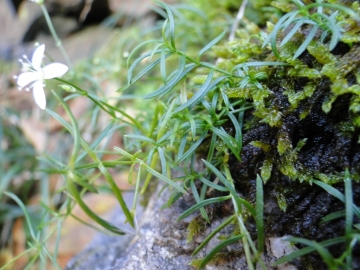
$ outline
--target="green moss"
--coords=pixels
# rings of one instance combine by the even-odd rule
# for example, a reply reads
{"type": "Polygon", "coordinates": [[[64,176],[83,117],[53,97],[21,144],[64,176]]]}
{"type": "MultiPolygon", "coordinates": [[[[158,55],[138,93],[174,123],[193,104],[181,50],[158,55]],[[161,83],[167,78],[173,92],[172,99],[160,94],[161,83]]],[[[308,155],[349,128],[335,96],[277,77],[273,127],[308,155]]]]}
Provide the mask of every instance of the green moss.
{"type": "Polygon", "coordinates": [[[262,149],[263,150],[265,151],[263,152],[269,152],[270,148],[271,150],[271,145],[260,141],[252,141],[250,144],[257,147],[262,149]]]}
{"type": "Polygon", "coordinates": [[[264,161],[263,165],[260,170],[261,170],[260,176],[261,174],[262,179],[266,185],[266,182],[270,179],[273,166],[273,162],[271,158],[271,157],[268,156],[264,161]]]}
{"type": "Polygon", "coordinates": [[[280,127],[282,124],[282,113],[278,108],[274,107],[269,107],[271,108],[262,108],[254,112],[254,115],[262,120],[260,121],[268,124],[272,127],[280,127]]]}
{"type": "Polygon", "coordinates": [[[278,203],[280,209],[284,212],[286,212],[287,206],[287,204],[285,194],[278,192],[276,196],[278,203]]]}
{"type": "Polygon", "coordinates": [[[189,224],[187,230],[188,235],[187,238],[187,242],[189,242],[193,241],[194,236],[198,235],[201,232],[205,230],[206,226],[206,220],[205,220],[200,216],[198,217],[193,219],[189,224]]]}
{"type": "MultiPolygon", "coordinates": [[[[360,89],[359,85],[360,46],[352,43],[358,39],[359,26],[355,19],[346,13],[340,12],[332,18],[334,24],[341,22],[342,30],[339,44],[332,52],[329,47],[331,35],[325,36],[319,31],[309,43],[305,51],[298,57],[293,57],[306,39],[312,26],[305,23],[285,44],[279,44],[285,37],[288,31],[278,31],[276,47],[280,56],[278,60],[269,47],[261,48],[261,40],[258,28],[251,25],[238,31],[238,39],[215,48],[214,52],[223,59],[218,63],[219,67],[231,71],[235,65],[247,62],[262,61],[279,61],[289,64],[284,67],[268,67],[240,69],[238,74],[241,78],[233,80],[224,90],[229,98],[240,99],[245,99],[252,102],[254,106],[251,116],[245,120],[245,127],[248,133],[264,124],[269,126],[275,130],[276,154],[267,142],[256,139],[249,143],[265,151],[262,166],[258,168],[265,182],[271,179],[272,172],[276,168],[284,175],[294,180],[311,182],[311,179],[319,179],[330,184],[342,180],[341,174],[334,169],[319,172],[316,166],[309,166],[298,154],[304,155],[301,149],[314,147],[314,152],[317,146],[313,138],[307,142],[308,137],[297,137],[292,130],[291,134],[285,126],[293,124],[286,119],[297,119],[293,125],[299,125],[303,127],[306,122],[313,123],[322,117],[324,121],[329,121],[333,114],[340,114],[336,110],[341,107],[342,114],[345,106],[346,121],[339,121],[353,127],[346,131],[353,136],[360,124],[360,89]],[[318,110],[320,101],[320,109],[327,114],[323,115],[318,110]],[[346,98],[338,99],[348,94],[346,98]],[[250,38],[257,35],[256,39],[250,38]]],[[[293,1],[272,1],[272,5],[286,13],[297,9],[293,1]]],[[[329,123],[327,124],[337,132],[343,132],[345,124],[329,123]]],[[[354,12],[359,12],[359,3],[348,5],[354,12]]],[[[337,10],[325,7],[324,12],[329,16],[337,10]]],[[[271,21],[267,23],[269,33],[275,29],[271,21]]],[[[313,136],[310,132],[307,136],[313,136]]]]}
{"type": "Polygon", "coordinates": [[[309,83],[305,85],[303,90],[302,91],[294,92],[296,91],[292,88],[289,88],[285,91],[284,92],[285,95],[287,95],[289,101],[293,109],[297,108],[299,104],[299,102],[303,100],[312,96],[316,89],[317,84],[314,82],[309,82],[309,83]]]}
{"type": "Polygon", "coordinates": [[[317,61],[321,64],[335,63],[336,61],[336,57],[332,54],[330,53],[329,48],[322,43],[320,42],[313,41],[307,48],[308,52],[313,56],[314,56],[317,61]]]}

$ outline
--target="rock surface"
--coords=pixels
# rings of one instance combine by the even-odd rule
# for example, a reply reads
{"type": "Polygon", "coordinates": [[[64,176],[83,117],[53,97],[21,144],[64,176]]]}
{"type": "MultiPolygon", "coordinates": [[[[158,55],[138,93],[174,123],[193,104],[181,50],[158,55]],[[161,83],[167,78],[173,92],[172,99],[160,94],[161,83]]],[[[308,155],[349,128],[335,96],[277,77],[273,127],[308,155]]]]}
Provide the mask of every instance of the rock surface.
{"type": "MultiPolygon", "coordinates": [[[[186,210],[195,203],[191,195],[184,195],[172,207],[161,210],[172,192],[166,190],[158,195],[163,186],[160,182],[157,189],[151,197],[144,213],[140,215],[141,217],[138,233],[134,235],[128,235],[119,237],[99,235],[86,249],[71,260],[65,270],[99,269],[103,270],[118,269],[130,270],[145,269],[187,270],[196,269],[190,265],[192,260],[205,257],[213,248],[221,242],[218,236],[225,236],[231,234],[235,228],[231,225],[226,227],[215,237],[209,243],[197,256],[192,258],[191,254],[207,235],[222,223],[227,217],[219,215],[215,215],[208,227],[190,242],[187,241],[188,234],[187,229],[189,222],[195,218],[196,214],[190,216],[181,221],[177,221],[178,217],[186,210]]],[[[242,247],[241,243],[228,246],[224,251],[234,256],[229,256],[215,264],[209,264],[205,269],[209,270],[248,269],[245,257],[241,251],[242,247]]],[[[268,269],[274,269],[271,265],[276,259],[293,251],[288,243],[284,242],[279,238],[274,237],[267,240],[267,254],[262,258],[268,269]],[[274,248],[274,243],[282,243],[281,248],[274,248]]],[[[284,264],[275,269],[287,269],[296,270],[295,266],[288,264],[284,264]]],[[[120,213],[116,213],[114,221],[118,224],[124,223],[120,213]]],[[[256,269],[261,269],[259,264],[256,269]]]]}

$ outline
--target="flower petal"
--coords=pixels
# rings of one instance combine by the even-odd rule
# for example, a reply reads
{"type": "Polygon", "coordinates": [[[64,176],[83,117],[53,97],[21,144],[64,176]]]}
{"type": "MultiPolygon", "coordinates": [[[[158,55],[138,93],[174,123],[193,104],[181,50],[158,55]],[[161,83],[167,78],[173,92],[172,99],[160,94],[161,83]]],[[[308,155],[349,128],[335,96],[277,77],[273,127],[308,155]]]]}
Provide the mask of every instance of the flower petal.
{"type": "Polygon", "coordinates": [[[43,68],[44,75],[44,79],[49,79],[57,77],[61,77],[63,75],[68,71],[68,67],[66,65],[58,63],[53,63],[48,65],[43,68]]]}
{"type": "Polygon", "coordinates": [[[25,72],[21,74],[20,74],[17,79],[17,83],[19,87],[23,87],[31,83],[31,82],[39,80],[41,76],[41,74],[37,72],[25,72]]]}
{"type": "Polygon", "coordinates": [[[46,106],[46,98],[43,86],[43,83],[40,81],[38,81],[33,84],[33,95],[36,103],[40,108],[44,110],[46,106]]]}
{"type": "Polygon", "coordinates": [[[32,63],[33,67],[37,70],[41,68],[41,64],[43,59],[45,48],[45,44],[38,46],[34,52],[32,58],[32,63]]]}

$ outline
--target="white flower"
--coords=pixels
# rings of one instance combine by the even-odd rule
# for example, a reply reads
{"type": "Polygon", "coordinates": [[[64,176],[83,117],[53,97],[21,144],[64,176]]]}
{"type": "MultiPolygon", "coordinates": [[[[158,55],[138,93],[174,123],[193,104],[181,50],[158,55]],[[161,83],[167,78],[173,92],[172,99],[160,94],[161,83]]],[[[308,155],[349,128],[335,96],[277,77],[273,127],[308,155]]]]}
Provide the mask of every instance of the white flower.
{"type": "Polygon", "coordinates": [[[32,87],[34,99],[36,103],[41,109],[45,109],[46,105],[46,99],[44,89],[45,84],[44,83],[44,79],[51,79],[56,77],[60,77],[66,73],[68,69],[66,65],[58,63],[53,63],[41,68],[42,61],[44,54],[45,49],[45,45],[41,45],[36,48],[33,54],[32,58],[30,62],[26,56],[22,56],[25,60],[20,59],[19,61],[23,64],[22,71],[23,73],[16,77],[19,90],[21,90],[25,87],[28,92],[32,87]]]}

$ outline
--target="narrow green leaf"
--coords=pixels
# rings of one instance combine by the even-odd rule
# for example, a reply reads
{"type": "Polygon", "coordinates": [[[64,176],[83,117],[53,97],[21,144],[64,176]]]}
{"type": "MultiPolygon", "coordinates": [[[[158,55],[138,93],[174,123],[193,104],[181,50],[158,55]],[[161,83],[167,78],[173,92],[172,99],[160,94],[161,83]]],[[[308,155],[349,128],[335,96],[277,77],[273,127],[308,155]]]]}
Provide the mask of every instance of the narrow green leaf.
{"type": "Polygon", "coordinates": [[[332,220],[340,218],[345,217],[345,211],[343,210],[339,211],[338,211],[325,216],[325,217],[322,218],[320,224],[322,224],[332,220]]]}
{"type": "Polygon", "coordinates": [[[187,134],[185,134],[182,138],[180,142],[180,143],[177,153],[177,160],[179,160],[181,156],[182,157],[183,156],[187,142],[187,134]]]}
{"type": "Polygon", "coordinates": [[[138,45],[132,50],[127,58],[127,63],[126,61],[127,68],[129,68],[129,64],[132,57],[140,48],[148,44],[153,43],[157,43],[161,44],[163,42],[160,40],[147,40],[149,41],[145,41],[138,45]]]}
{"type": "Polygon", "coordinates": [[[165,47],[163,47],[160,57],[160,71],[161,77],[163,81],[163,82],[165,85],[167,80],[166,67],[166,56],[165,58],[166,54],[165,47]]]}
{"type": "Polygon", "coordinates": [[[59,217],[60,215],[56,210],[52,209],[46,204],[42,201],[39,202],[39,203],[45,210],[46,211],[50,213],[52,213],[50,214],[56,217],[59,217]]]}
{"type": "Polygon", "coordinates": [[[9,168],[10,169],[5,170],[5,172],[2,176],[1,174],[0,189],[0,199],[2,196],[2,192],[8,190],[9,190],[8,186],[13,178],[14,176],[19,174],[23,168],[23,166],[19,164],[14,164],[14,165],[9,168]]]}
{"type": "Polygon", "coordinates": [[[281,29],[286,30],[290,25],[291,24],[296,22],[297,20],[296,16],[300,13],[299,10],[295,10],[289,13],[291,13],[291,17],[290,15],[289,18],[285,21],[287,22],[284,22],[281,28],[281,29]]]}
{"type": "Polygon", "coordinates": [[[196,103],[201,102],[201,99],[218,83],[225,78],[227,77],[223,76],[214,81],[215,82],[211,84],[211,82],[213,75],[214,71],[212,70],[211,70],[205,82],[198,92],[196,92],[194,96],[186,102],[174,110],[174,113],[177,113],[185,109],[190,107],[196,103]]]}
{"type": "Polygon", "coordinates": [[[353,224],[353,214],[354,216],[353,209],[353,201],[352,182],[350,176],[349,170],[347,168],[345,172],[345,177],[344,181],[345,185],[345,235],[348,236],[350,235],[352,230],[353,224]]]}
{"type": "MultiPolygon", "coordinates": [[[[333,187],[320,181],[316,180],[312,180],[312,182],[323,188],[325,190],[330,194],[335,197],[341,201],[345,203],[345,196],[339,191],[333,187]]],[[[360,216],[360,211],[358,207],[354,204],[353,205],[353,211],[359,218],[360,216]]]]}
{"type": "Polygon", "coordinates": [[[237,145],[237,149],[241,152],[242,142],[242,132],[241,127],[238,121],[232,113],[228,112],[227,114],[233,124],[233,125],[235,129],[235,140],[237,145]]]}
{"type": "Polygon", "coordinates": [[[150,151],[149,151],[146,164],[152,167],[153,169],[156,165],[156,163],[158,158],[157,147],[152,148],[150,151]],[[153,161],[156,160],[156,162],[153,161]]]}
{"type": "Polygon", "coordinates": [[[123,136],[126,137],[130,138],[135,139],[146,142],[154,146],[157,146],[158,145],[155,141],[148,137],[142,135],[132,134],[127,134],[123,136]]]}
{"type": "Polygon", "coordinates": [[[225,177],[219,170],[206,160],[202,159],[202,160],[206,166],[207,167],[218,177],[228,190],[231,194],[232,198],[235,200],[236,206],[239,210],[241,207],[241,205],[243,205],[249,210],[250,214],[254,217],[256,216],[256,212],[254,208],[252,207],[250,203],[249,203],[245,200],[240,198],[237,194],[231,182],[225,178],[225,177]]]}
{"type": "Polygon", "coordinates": [[[140,167],[137,174],[137,178],[136,181],[134,194],[133,205],[131,211],[131,213],[133,214],[134,220],[136,216],[135,211],[135,210],[137,206],[137,199],[140,191],[141,175],[141,169],[140,167]]]}
{"type": "Polygon", "coordinates": [[[49,109],[46,109],[47,114],[48,113],[54,118],[66,129],[70,132],[72,131],[72,128],[70,124],[63,118],[58,114],[55,112],[49,109]]]}
{"type": "MultiPolygon", "coordinates": [[[[146,164],[139,163],[143,166],[151,168],[153,170],[155,169],[158,164],[158,153],[156,150],[156,146],[149,151],[147,162],[146,164]]],[[[151,180],[153,175],[149,172],[148,172],[140,192],[142,193],[140,194],[144,194],[151,180]]]]}
{"type": "Polygon", "coordinates": [[[94,213],[84,202],[81,197],[81,196],[76,187],[71,180],[69,181],[68,182],[68,186],[70,194],[73,196],[77,203],[84,212],[91,218],[100,225],[106,229],[112,232],[117,234],[124,235],[125,233],[115,226],[111,224],[94,213]]]}
{"type": "Polygon", "coordinates": [[[74,174],[73,176],[74,176],[72,180],[89,191],[94,193],[98,193],[97,189],[87,181],[78,176],[74,174]]]}
{"type": "MultiPolygon", "coordinates": [[[[331,51],[335,48],[342,36],[341,32],[338,30],[337,29],[336,24],[335,27],[333,29],[331,38],[329,46],[329,50],[331,51]]],[[[333,24],[335,24],[332,21],[330,22],[333,24]]]]}
{"type": "Polygon", "coordinates": [[[227,192],[228,190],[228,189],[222,186],[216,184],[210,181],[203,177],[199,177],[199,180],[205,184],[206,185],[212,188],[220,191],[227,192]]]}
{"type": "Polygon", "coordinates": [[[190,148],[181,156],[179,157],[178,155],[178,158],[175,163],[175,165],[177,165],[186,159],[193,154],[195,154],[195,151],[199,146],[205,138],[208,132],[209,131],[205,130],[201,137],[194,143],[192,143],[190,148]]]}
{"type": "Polygon", "coordinates": [[[149,166],[143,163],[142,165],[144,166],[147,171],[157,178],[163,181],[169,185],[173,187],[180,192],[184,194],[186,194],[187,193],[185,189],[180,186],[176,183],[172,181],[172,180],[161,174],[156,171],[149,166]]]}
{"type": "Polygon", "coordinates": [[[315,36],[316,33],[319,27],[316,25],[313,26],[313,27],[306,37],[306,39],[304,41],[295,53],[293,57],[293,59],[295,59],[303,53],[306,49],[315,36]]]}
{"type": "Polygon", "coordinates": [[[179,221],[187,217],[196,211],[205,206],[209,204],[212,204],[227,200],[231,199],[231,197],[229,194],[228,196],[224,196],[220,197],[212,198],[204,200],[194,205],[181,214],[178,218],[177,221],[179,221]]]}
{"type": "Polygon", "coordinates": [[[216,146],[217,136],[214,132],[213,134],[212,132],[211,139],[208,152],[207,160],[212,161],[214,154],[216,146]]]}
{"type": "Polygon", "coordinates": [[[208,243],[215,235],[232,222],[234,221],[235,217],[236,216],[232,216],[227,219],[215,229],[209,234],[195,250],[192,254],[191,256],[195,256],[204,246],[208,244],[208,243]]]}
{"type": "Polygon", "coordinates": [[[108,114],[113,118],[117,118],[114,112],[112,111],[114,110],[110,110],[104,106],[101,102],[100,98],[94,95],[88,94],[87,97],[92,101],[94,101],[92,102],[98,106],[94,109],[96,110],[100,108],[102,110],[108,114]]]}
{"type": "MultiPolygon", "coordinates": [[[[289,66],[289,64],[284,62],[246,62],[244,63],[238,64],[233,67],[232,69],[232,73],[238,70],[242,72],[241,69],[244,67],[265,66],[289,66]]],[[[242,77],[246,76],[245,75],[243,72],[242,77]]]]}
{"type": "MultiPolygon", "coordinates": [[[[127,113],[123,110],[119,108],[115,107],[111,105],[106,102],[102,101],[100,101],[100,104],[103,108],[104,106],[108,108],[109,108],[114,111],[119,113],[125,117],[126,118],[130,120],[132,124],[133,124],[141,131],[146,134],[146,130],[147,131],[139,121],[127,113]]],[[[117,118],[115,115],[114,118],[117,118]]],[[[91,95],[88,96],[91,97],[91,95]]]]}
{"type": "Polygon", "coordinates": [[[166,4],[162,2],[156,1],[154,2],[161,6],[166,10],[168,16],[169,24],[170,40],[170,44],[173,49],[176,50],[175,41],[175,24],[173,15],[170,7],[166,4]]]}
{"type": "Polygon", "coordinates": [[[113,178],[106,168],[105,168],[100,160],[98,160],[99,164],[98,169],[99,167],[100,172],[103,174],[109,185],[112,191],[120,205],[130,225],[133,227],[135,226],[133,218],[131,215],[129,210],[122,195],[121,191],[117,185],[113,178]]]}
{"type": "Polygon", "coordinates": [[[214,116],[215,114],[215,119],[219,118],[218,117],[217,115],[216,117],[216,112],[218,109],[219,96],[219,91],[214,91],[212,100],[211,101],[211,107],[213,114],[214,116]]]}
{"type": "Polygon", "coordinates": [[[72,126],[72,134],[74,139],[74,143],[73,149],[69,163],[69,168],[70,166],[71,171],[73,171],[75,166],[76,160],[78,156],[80,148],[80,140],[82,139],[80,133],[77,121],[74,116],[71,110],[67,104],[63,99],[57,92],[53,91],[52,92],[63,107],[70,119],[72,126]]]}
{"type": "Polygon", "coordinates": [[[163,112],[164,107],[165,105],[163,102],[159,101],[156,104],[155,110],[154,110],[150,129],[149,129],[143,134],[147,134],[148,137],[152,137],[154,133],[155,130],[159,124],[159,117],[163,112]]]}
{"type": "MultiPolygon", "coordinates": [[[[95,149],[100,143],[104,138],[110,134],[112,134],[112,132],[110,131],[114,125],[114,123],[112,120],[107,126],[96,139],[90,146],[91,149],[95,149]]],[[[80,153],[77,159],[76,158],[76,163],[77,163],[81,160],[86,156],[86,152],[85,151],[81,153],[80,153]]]]}
{"type": "Polygon", "coordinates": [[[287,43],[295,34],[304,23],[304,19],[300,19],[291,30],[285,37],[282,41],[280,45],[280,47],[287,43]]]}
{"type": "Polygon", "coordinates": [[[171,195],[168,200],[161,208],[161,210],[165,209],[165,208],[169,207],[184,195],[183,194],[182,192],[174,191],[171,195]]]}
{"type": "Polygon", "coordinates": [[[273,30],[266,39],[265,39],[263,44],[262,47],[263,48],[270,42],[271,47],[274,54],[277,58],[280,58],[280,56],[277,50],[276,43],[277,34],[279,30],[283,27],[283,23],[289,18],[292,16],[294,16],[294,14],[290,12],[290,13],[285,14],[275,25],[273,30]]]}
{"type": "Polygon", "coordinates": [[[170,146],[174,146],[175,139],[177,138],[179,130],[178,132],[178,130],[181,120],[177,119],[176,118],[175,123],[173,127],[173,130],[171,131],[173,131],[170,137],[170,146]]]}
{"type": "Polygon", "coordinates": [[[176,74],[171,80],[167,81],[167,84],[161,87],[157,90],[156,91],[145,96],[143,97],[147,99],[167,94],[178,82],[182,79],[196,66],[194,63],[187,65],[185,65],[185,60],[186,60],[184,56],[183,55],[180,59],[180,64],[176,74]]]}
{"type": "Polygon", "coordinates": [[[315,241],[314,241],[307,239],[294,237],[290,237],[288,240],[292,242],[300,243],[308,246],[311,247],[319,253],[325,262],[329,265],[334,265],[334,260],[330,252],[326,249],[324,245],[315,241]]]}
{"type": "MultiPolygon", "coordinates": [[[[285,263],[310,253],[316,250],[313,245],[305,248],[303,248],[299,250],[295,251],[290,254],[283,257],[282,257],[275,262],[274,265],[275,266],[285,263]]],[[[345,237],[340,237],[331,239],[318,243],[322,246],[325,247],[342,243],[346,240],[345,237]]],[[[299,238],[294,238],[292,237],[287,239],[287,241],[295,242],[299,238]]]]}
{"type": "Polygon", "coordinates": [[[229,110],[234,110],[234,109],[231,103],[227,94],[221,89],[220,91],[221,95],[222,98],[224,103],[225,107],[231,109],[229,110]]]}
{"type": "Polygon", "coordinates": [[[199,65],[203,67],[205,67],[211,70],[214,69],[212,70],[216,70],[216,71],[226,75],[226,76],[230,76],[232,75],[228,72],[224,70],[218,68],[213,64],[206,62],[200,62],[200,64],[199,65]]]}
{"type": "MultiPolygon", "coordinates": [[[[195,182],[191,180],[190,183],[190,187],[191,189],[196,202],[199,203],[201,203],[202,200],[200,198],[195,185],[194,183],[195,182]]],[[[209,223],[210,223],[209,217],[208,216],[204,208],[202,208],[204,207],[200,208],[200,211],[203,218],[209,223]]]]}
{"type": "Polygon", "coordinates": [[[219,252],[224,248],[227,246],[237,242],[242,238],[243,238],[243,235],[237,235],[239,236],[234,236],[224,241],[218,245],[213,249],[209,253],[202,261],[198,268],[199,269],[203,269],[210,260],[219,252]]]}
{"type": "MultiPolygon", "coordinates": [[[[158,65],[162,60],[162,58],[159,58],[147,66],[142,70],[134,77],[133,77],[129,83],[129,84],[133,84],[141,78],[146,74],[152,69],[158,65]]],[[[165,59],[174,54],[172,53],[168,53],[162,57],[165,58],[165,59]]],[[[127,72],[130,72],[130,68],[129,71],[127,72]]],[[[132,73],[132,70],[131,71],[132,73]]]]}
{"type": "Polygon", "coordinates": [[[119,152],[124,156],[130,159],[134,158],[132,157],[134,156],[130,154],[124,150],[116,146],[115,145],[114,150],[119,152]]]}
{"type": "MultiPolygon", "coordinates": [[[[317,14],[317,16],[322,18],[327,21],[329,25],[328,26],[331,33],[331,39],[329,45],[329,49],[330,51],[334,49],[341,37],[341,31],[345,31],[342,29],[337,25],[336,26],[336,21],[334,17],[333,16],[335,13],[335,17],[338,12],[337,10],[331,17],[326,16],[328,15],[322,14],[317,14]]],[[[325,30],[327,30],[326,28],[325,30]]]]}
{"type": "Polygon", "coordinates": [[[157,150],[159,155],[160,161],[162,172],[162,173],[165,177],[167,174],[167,165],[166,160],[163,149],[161,148],[163,147],[158,147],[157,150]]]}
{"type": "MultiPolygon", "coordinates": [[[[130,67],[128,71],[127,78],[127,85],[124,86],[117,90],[119,92],[123,91],[138,80],[145,74],[150,70],[160,63],[161,59],[158,59],[153,62],[146,67],[141,71],[133,78],[132,76],[134,71],[138,64],[144,60],[144,59],[148,58],[153,54],[157,54],[162,52],[162,50],[160,49],[153,52],[148,52],[142,55],[135,60],[130,67]]],[[[174,53],[169,53],[165,55],[165,58],[167,58],[173,54],[174,53]]]]}
{"type": "Polygon", "coordinates": [[[35,232],[34,231],[28,211],[26,207],[20,199],[14,194],[10,192],[4,191],[3,192],[4,194],[14,200],[18,205],[21,209],[25,217],[28,227],[30,234],[33,240],[36,240],[35,232]]]}
{"type": "Polygon", "coordinates": [[[231,151],[238,160],[241,160],[240,155],[240,149],[237,149],[237,143],[234,138],[229,135],[224,131],[220,129],[213,127],[211,129],[212,133],[213,132],[219,137],[221,138],[226,145],[231,151]]]}
{"type": "Polygon", "coordinates": [[[161,123],[159,124],[157,128],[158,128],[158,131],[157,138],[159,144],[161,140],[160,140],[161,138],[165,133],[168,125],[173,113],[173,109],[174,109],[176,103],[176,99],[174,99],[170,104],[166,110],[166,112],[165,116],[161,119],[161,123]]]}
{"type": "MultiPolygon", "coordinates": [[[[143,54],[136,59],[134,61],[130,67],[127,74],[127,81],[128,85],[131,85],[132,78],[132,74],[137,65],[142,61],[147,58],[151,55],[151,52],[148,52],[143,54]]],[[[162,51],[163,50],[159,50],[154,53],[161,53],[162,51]]],[[[119,89],[118,91],[120,91],[119,89]]]]}
{"type": "Polygon", "coordinates": [[[258,252],[261,253],[263,252],[264,248],[265,239],[264,234],[265,234],[264,229],[264,199],[263,182],[260,176],[258,175],[257,174],[256,185],[256,218],[255,216],[257,232],[258,239],[257,237],[258,245],[258,252]]]}
{"type": "Polygon", "coordinates": [[[344,202],[345,202],[345,197],[341,192],[329,185],[317,180],[312,180],[314,183],[321,187],[333,196],[344,202]]]}
{"type": "Polygon", "coordinates": [[[351,16],[358,20],[360,19],[360,16],[355,11],[350,8],[343,5],[332,3],[328,3],[319,2],[315,3],[309,4],[304,7],[305,10],[308,10],[314,7],[322,6],[325,7],[336,10],[339,10],[346,13],[351,16]]]}
{"type": "Polygon", "coordinates": [[[190,129],[192,140],[195,141],[196,133],[196,129],[197,131],[195,121],[193,115],[188,112],[187,111],[186,116],[189,121],[191,129],[190,129]]]}
{"type": "Polygon", "coordinates": [[[162,33],[163,42],[167,45],[168,44],[166,32],[168,23],[169,21],[169,19],[165,19],[163,23],[161,31],[162,33]]]}
{"type": "Polygon", "coordinates": [[[169,137],[171,137],[173,131],[171,130],[167,132],[162,136],[162,137],[157,140],[158,145],[159,144],[163,144],[162,143],[169,139],[169,137]]]}
{"type": "Polygon", "coordinates": [[[206,51],[208,51],[210,49],[223,38],[226,33],[226,31],[223,31],[222,33],[215,38],[210,42],[202,49],[200,51],[197,56],[198,62],[200,58],[206,51]]]}

